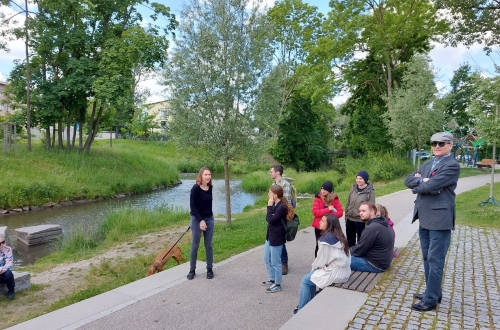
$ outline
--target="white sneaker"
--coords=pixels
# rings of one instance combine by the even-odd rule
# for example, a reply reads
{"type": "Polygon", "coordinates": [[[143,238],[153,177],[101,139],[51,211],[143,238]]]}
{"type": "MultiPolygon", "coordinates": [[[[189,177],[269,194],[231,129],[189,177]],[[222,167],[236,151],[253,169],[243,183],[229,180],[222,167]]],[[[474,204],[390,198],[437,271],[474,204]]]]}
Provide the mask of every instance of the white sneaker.
{"type": "Polygon", "coordinates": [[[278,285],[275,284],[271,285],[267,290],[266,288],[266,293],[273,293],[281,291],[281,285],[278,285]]]}

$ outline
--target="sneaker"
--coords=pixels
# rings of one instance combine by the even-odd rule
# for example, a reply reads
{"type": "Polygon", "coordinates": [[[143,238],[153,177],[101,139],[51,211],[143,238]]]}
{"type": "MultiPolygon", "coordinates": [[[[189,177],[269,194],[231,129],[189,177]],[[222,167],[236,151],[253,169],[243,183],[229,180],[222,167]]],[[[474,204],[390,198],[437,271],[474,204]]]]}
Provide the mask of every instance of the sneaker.
{"type": "Polygon", "coordinates": [[[276,283],[272,280],[267,280],[269,281],[262,282],[263,287],[264,286],[268,286],[269,287],[275,284],[276,283]]]}
{"type": "Polygon", "coordinates": [[[270,287],[266,289],[266,293],[273,293],[281,291],[281,285],[278,285],[274,284],[270,286],[270,287]]]}
{"type": "Polygon", "coordinates": [[[12,292],[8,292],[7,297],[8,300],[13,300],[15,298],[15,294],[14,291],[10,291],[12,292]]]}
{"type": "Polygon", "coordinates": [[[190,269],[190,271],[187,276],[188,281],[189,280],[192,280],[195,276],[195,269],[190,269]]]}
{"type": "Polygon", "coordinates": [[[297,314],[298,310],[298,307],[293,310],[293,314],[297,314]]]}
{"type": "Polygon", "coordinates": [[[213,279],[214,276],[212,268],[207,268],[207,279],[213,279]]]}

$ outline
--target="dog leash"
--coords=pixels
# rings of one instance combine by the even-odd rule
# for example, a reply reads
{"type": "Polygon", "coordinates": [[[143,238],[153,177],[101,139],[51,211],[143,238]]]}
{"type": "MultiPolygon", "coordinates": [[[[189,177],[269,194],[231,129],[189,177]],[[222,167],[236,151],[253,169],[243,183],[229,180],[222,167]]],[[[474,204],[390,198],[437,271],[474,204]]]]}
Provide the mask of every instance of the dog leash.
{"type": "Polygon", "coordinates": [[[158,264],[154,265],[150,265],[153,267],[157,267],[161,262],[171,251],[178,243],[189,230],[190,228],[190,226],[189,225],[186,231],[185,231],[177,241],[164,256],[158,263],[158,264]]]}

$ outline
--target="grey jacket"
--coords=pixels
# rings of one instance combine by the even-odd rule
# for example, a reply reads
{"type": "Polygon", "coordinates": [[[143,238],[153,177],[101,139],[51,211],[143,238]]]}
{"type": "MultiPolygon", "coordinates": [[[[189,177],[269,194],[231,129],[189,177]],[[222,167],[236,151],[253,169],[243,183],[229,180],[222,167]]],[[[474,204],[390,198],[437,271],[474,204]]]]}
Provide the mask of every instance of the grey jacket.
{"type": "Polygon", "coordinates": [[[369,182],[365,188],[359,194],[357,189],[358,185],[354,183],[349,193],[345,209],[345,218],[351,220],[351,221],[362,222],[359,216],[359,209],[360,205],[364,202],[370,202],[375,203],[375,193],[373,185],[369,182]]]}
{"type": "Polygon", "coordinates": [[[460,172],[460,165],[451,155],[441,161],[431,173],[429,173],[433,163],[432,159],[426,162],[416,171],[406,177],[405,184],[414,194],[418,194],[416,198],[412,223],[417,219],[419,219],[421,227],[428,230],[449,230],[454,229],[455,221],[455,191],[460,172]],[[429,181],[425,183],[420,183],[420,179],[426,178],[428,177],[429,181]],[[422,177],[415,177],[414,173],[420,173],[422,177]]]}

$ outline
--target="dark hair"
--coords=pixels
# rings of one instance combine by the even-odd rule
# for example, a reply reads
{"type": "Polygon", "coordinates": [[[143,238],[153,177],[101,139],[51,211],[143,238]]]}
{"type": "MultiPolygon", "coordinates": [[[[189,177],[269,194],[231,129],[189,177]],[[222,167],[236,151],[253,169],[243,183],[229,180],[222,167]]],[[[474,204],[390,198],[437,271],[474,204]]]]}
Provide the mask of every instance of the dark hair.
{"type": "Polygon", "coordinates": [[[325,215],[327,222],[327,227],[322,233],[320,237],[320,238],[323,237],[329,232],[340,242],[343,244],[343,249],[345,254],[348,256],[350,255],[349,245],[347,240],[342,230],[338,217],[333,214],[329,214],[325,215]]]}
{"type": "MultiPolygon", "coordinates": [[[[203,167],[201,168],[200,168],[199,172],[196,178],[196,183],[201,186],[202,182],[202,176],[204,171],[207,170],[211,173],[211,170],[207,167],[203,167]]],[[[209,187],[213,186],[212,185],[212,180],[210,180],[208,184],[209,187]]]]}
{"type": "Polygon", "coordinates": [[[370,202],[364,202],[360,204],[363,205],[367,205],[370,211],[373,211],[376,215],[377,211],[377,208],[375,204],[370,202]]]}
{"type": "Polygon", "coordinates": [[[273,168],[275,172],[279,172],[282,177],[283,173],[283,169],[282,165],[276,164],[278,165],[273,165],[272,168],[273,168]]]}
{"type": "Polygon", "coordinates": [[[377,212],[378,213],[380,213],[380,215],[386,218],[388,218],[389,217],[387,208],[384,206],[380,204],[376,204],[377,212]]]}
{"type": "Polygon", "coordinates": [[[295,211],[293,207],[283,195],[283,189],[281,186],[277,185],[273,185],[270,187],[270,191],[277,195],[278,198],[283,202],[284,202],[288,209],[288,212],[286,218],[287,220],[291,220],[293,217],[295,213],[295,211]]]}

